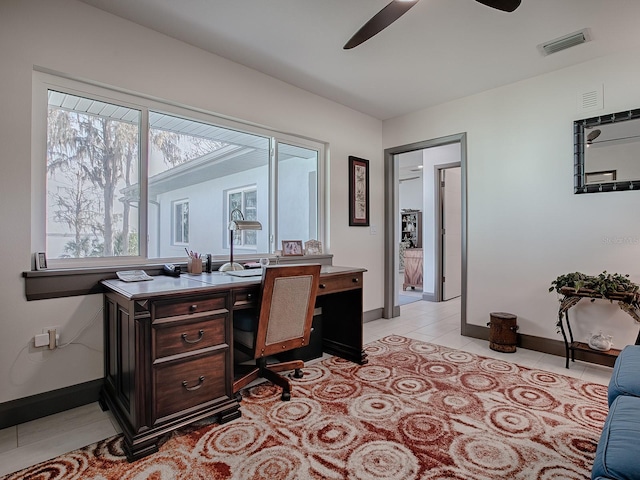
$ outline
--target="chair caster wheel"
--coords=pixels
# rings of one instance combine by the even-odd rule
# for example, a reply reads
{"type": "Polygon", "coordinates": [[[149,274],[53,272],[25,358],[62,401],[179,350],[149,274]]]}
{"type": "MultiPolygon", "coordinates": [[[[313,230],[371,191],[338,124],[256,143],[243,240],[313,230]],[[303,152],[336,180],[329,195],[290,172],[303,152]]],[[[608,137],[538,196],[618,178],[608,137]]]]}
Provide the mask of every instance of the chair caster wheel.
{"type": "Polygon", "coordinates": [[[291,396],[290,392],[283,392],[281,398],[282,401],[290,401],[291,397],[291,396]]]}
{"type": "Polygon", "coordinates": [[[300,369],[295,369],[293,376],[295,378],[303,378],[304,374],[302,370],[300,369]]]}

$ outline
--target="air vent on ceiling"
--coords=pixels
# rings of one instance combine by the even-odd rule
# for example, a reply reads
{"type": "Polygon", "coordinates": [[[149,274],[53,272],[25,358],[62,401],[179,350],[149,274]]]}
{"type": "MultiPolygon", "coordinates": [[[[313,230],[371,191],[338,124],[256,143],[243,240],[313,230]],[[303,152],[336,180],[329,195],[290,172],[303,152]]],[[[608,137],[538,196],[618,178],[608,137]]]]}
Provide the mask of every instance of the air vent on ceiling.
{"type": "Polygon", "coordinates": [[[590,36],[587,28],[582,30],[578,31],[539,45],[538,48],[544,57],[546,56],[590,41],[590,36]]]}

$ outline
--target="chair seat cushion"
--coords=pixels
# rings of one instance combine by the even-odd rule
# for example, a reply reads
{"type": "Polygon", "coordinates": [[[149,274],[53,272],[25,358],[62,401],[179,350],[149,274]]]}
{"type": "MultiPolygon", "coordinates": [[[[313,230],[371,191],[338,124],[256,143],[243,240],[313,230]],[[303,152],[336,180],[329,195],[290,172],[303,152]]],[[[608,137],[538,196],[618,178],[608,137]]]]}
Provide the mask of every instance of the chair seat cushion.
{"type": "Polygon", "coordinates": [[[640,396],[640,345],[628,345],[622,351],[616,360],[608,388],[608,401],[610,406],[618,395],[629,395],[640,396]]]}
{"type": "Polygon", "coordinates": [[[606,479],[627,480],[640,478],[640,470],[638,461],[640,454],[640,397],[622,395],[615,398],[610,408],[597,448],[592,473],[592,479],[606,479]]]}

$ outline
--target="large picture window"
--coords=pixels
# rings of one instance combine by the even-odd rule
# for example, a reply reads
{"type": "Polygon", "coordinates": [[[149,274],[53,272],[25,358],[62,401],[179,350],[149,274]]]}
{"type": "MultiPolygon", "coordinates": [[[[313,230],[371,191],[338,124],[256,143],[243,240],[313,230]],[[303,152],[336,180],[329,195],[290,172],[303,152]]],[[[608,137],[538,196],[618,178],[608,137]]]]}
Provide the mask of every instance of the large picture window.
{"type": "Polygon", "coordinates": [[[280,238],[313,239],[322,240],[324,218],[322,207],[324,144],[242,124],[180,107],[39,73],[42,81],[34,83],[34,99],[46,97],[45,163],[38,167],[42,173],[34,177],[35,185],[44,178],[45,212],[33,212],[41,219],[44,230],[35,228],[34,249],[46,249],[51,269],[86,264],[101,265],[113,261],[144,264],[148,260],[182,258],[185,249],[212,254],[224,260],[229,254],[228,217],[234,208],[239,209],[247,220],[257,220],[264,226],[261,231],[235,231],[234,254],[269,254],[277,250],[280,238]]]}

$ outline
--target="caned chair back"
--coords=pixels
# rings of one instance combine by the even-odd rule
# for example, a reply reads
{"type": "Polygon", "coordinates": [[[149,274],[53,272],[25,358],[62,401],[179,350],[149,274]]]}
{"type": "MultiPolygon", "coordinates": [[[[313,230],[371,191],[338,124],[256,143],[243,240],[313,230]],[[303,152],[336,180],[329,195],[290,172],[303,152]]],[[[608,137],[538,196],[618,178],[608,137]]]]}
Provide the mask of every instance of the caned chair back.
{"type": "Polygon", "coordinates": [[[255,353],[254,358],[258,358],[271,355],[307,345],[309,342],[316,297],[319,283],[320,265],[292,265],[288,266],[266,266],[262,280],[261,303],[255,342],[255,353]]]}

